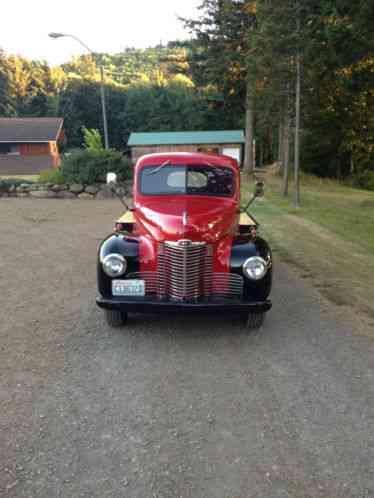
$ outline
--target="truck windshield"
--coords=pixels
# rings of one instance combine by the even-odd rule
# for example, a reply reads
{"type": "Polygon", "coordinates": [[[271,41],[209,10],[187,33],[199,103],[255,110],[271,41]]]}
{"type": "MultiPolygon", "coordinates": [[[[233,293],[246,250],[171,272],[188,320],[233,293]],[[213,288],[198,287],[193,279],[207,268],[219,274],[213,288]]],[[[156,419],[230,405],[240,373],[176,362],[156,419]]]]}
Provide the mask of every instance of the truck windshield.
{"type": "Polygon", "coordinates": [[[216,167],[212,165],[195,165],[191,166],[179,165],[165,165],[161,168],[157,170],[157,165],[149,166],[142,169],[140,173],[140,192],[144,195],[196,195],[219,196],[233,196],[235,189],[235,179],[234,172],[231,168],[225,167],[216,167]]]}

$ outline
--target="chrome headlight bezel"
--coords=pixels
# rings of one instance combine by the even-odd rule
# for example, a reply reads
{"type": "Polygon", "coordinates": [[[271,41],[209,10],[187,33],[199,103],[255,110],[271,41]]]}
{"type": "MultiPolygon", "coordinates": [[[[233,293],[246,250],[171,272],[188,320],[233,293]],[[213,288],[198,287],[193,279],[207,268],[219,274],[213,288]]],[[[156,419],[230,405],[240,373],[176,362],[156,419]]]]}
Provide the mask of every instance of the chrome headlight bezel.
{"type": "Polygon", "coordinates": [[[262,257],[258,256],[252,256],[245,261],[242,267],[244,276],[250,280],[254,281],[258,281],[262,279],[266,276],[269,268],[269,263],[265,261],[262,257]],[[262,269],[259,271],[260,267],[262,269]],[[256,271],[255,269],[256,266],[256,271]]]}
{"type": "Polygon", "coordinates": [[[111,278],[120,277],[124,275],[127,269],[127,261],[121,254],[111,253],[104,257],[102,261],[102,267],[105,274],[111,278]],[[110,266],[110,262],[115,262],[121,265],[119,269],[115,270],[114,268],[110,266]]]}

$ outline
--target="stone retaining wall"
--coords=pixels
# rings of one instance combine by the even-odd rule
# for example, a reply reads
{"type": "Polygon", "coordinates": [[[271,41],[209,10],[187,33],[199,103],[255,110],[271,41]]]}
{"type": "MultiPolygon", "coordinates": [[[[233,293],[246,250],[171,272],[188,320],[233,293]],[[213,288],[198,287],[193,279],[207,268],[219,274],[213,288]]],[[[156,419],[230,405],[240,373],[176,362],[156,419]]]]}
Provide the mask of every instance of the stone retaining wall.
{"type": "MultiPolygon", "coordinates": [[[[43,199],[78,199],[91,200],[96,199],[100,200],[107,199],[111,199],[115,197],[111,187],[105,184],[88,185],[74,184],[70,185],[38,184],[29,184],[25,183],[18,186],[14,185],[2,185],[0,182],[0,198],[13,197],[43,199]]],[[[131,185],[115,185],[116,193],[123,196],[131,190],[131,185]]]]}

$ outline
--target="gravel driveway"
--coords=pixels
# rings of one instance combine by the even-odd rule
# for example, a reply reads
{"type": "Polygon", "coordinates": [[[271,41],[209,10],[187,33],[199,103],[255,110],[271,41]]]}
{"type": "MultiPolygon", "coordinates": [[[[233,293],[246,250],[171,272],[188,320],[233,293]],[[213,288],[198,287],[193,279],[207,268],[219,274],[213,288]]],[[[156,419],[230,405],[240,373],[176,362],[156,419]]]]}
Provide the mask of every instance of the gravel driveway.
{"type": "Polygon", "coordinates": [[[97,242],[109,231],[122,206],[117,202],[0,199],[0,378],[0,496],[23,498],[85,497],[170,498],[284,498],[288,497],[355,498],[374,498],[374,342],[368,337],[356,335],[314,291],[283,264],[277,263],[273,309],[261,334],[248,335],[235,318],[214,316],[131,316],[127,329],[110,330],[95,303],[95,262],[97,242]]]}

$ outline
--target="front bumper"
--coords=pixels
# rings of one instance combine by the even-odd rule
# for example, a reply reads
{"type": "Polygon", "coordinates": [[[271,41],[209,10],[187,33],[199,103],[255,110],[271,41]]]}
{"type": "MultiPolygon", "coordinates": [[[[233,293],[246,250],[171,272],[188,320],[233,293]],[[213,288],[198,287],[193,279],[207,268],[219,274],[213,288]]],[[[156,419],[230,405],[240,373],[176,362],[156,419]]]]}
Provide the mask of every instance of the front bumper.
{"type": "Polygon", "coordinates": [[[146,298],[133,298],[113,297],[111,298],[97,297],[96,302],[100,308],[115,310],[120,310],[125,312],[146,313],[157,313],[188,312],[204,311],[209,312],[247,313],[251,312],[255,313],[268,312],[272,306],[271,300],[256,302],[250,302],[228,299],[217,299],[201,300],[194,302],[190,302],[161,300],[146,298]]]}

